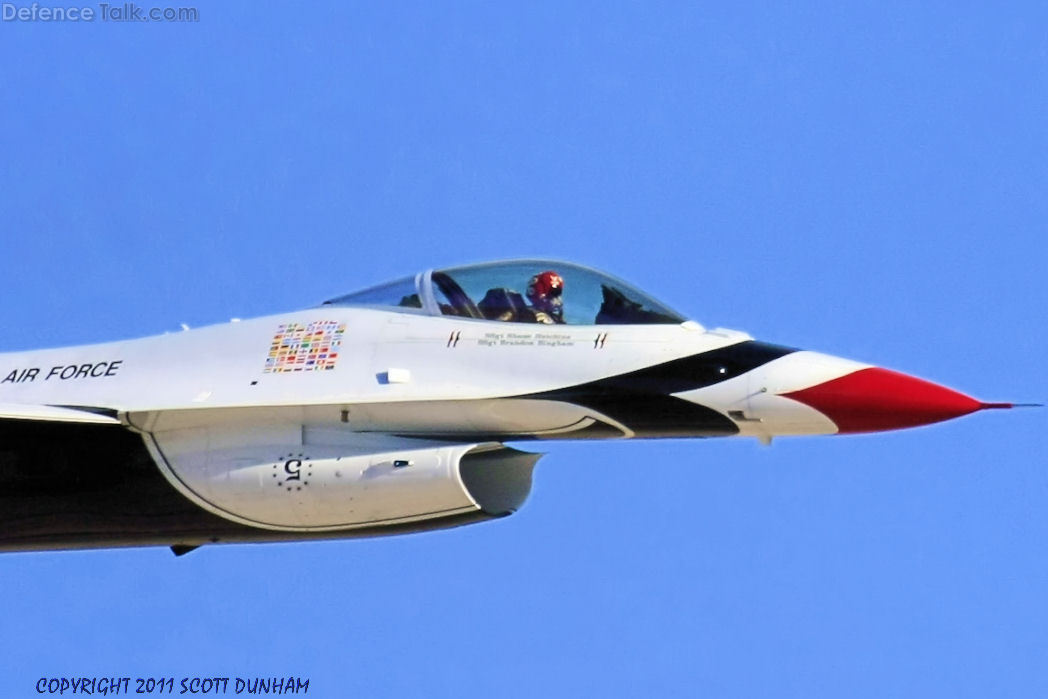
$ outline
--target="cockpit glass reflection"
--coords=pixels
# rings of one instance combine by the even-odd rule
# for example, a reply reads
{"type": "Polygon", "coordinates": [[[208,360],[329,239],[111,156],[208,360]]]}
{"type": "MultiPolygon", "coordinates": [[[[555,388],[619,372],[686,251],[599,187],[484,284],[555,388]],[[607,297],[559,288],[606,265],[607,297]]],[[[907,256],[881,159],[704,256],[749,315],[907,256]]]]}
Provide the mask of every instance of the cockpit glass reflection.
{"type": "Polygon", "coordinates": [[[588,268],[564,263],[535,260],[459,267],[433,272],[432,281],[441,314],[506,322],[581,325],[604,324],[680,324],[685,319],[662,304],[622,281],[588,268]]]}
{"type": "Polygon", "coordinates": [[[325,305],[351,305],[369,307],[393,307],[403,309],[422,309],[423,305],[416,287],[415,277],[408,277],[336,298],[325,302],[325,305]]]}

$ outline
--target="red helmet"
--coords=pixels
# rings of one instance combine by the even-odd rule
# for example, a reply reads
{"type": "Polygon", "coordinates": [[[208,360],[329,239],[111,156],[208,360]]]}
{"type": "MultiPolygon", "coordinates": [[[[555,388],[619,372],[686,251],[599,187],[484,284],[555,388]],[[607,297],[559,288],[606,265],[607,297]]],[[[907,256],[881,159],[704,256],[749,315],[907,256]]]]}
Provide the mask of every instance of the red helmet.
{"type": "Polygon", "coordinates": [[[564,287],[563,279],[555,272],[550,270],[535,275],[529,281],[527,289],[527,295],[535,310],[550,316],[548,320],[539,320],[545,322],[563,323],[563,303],[562,294],[564,287]]]}
{"type": "Polygon", "coordinates": [[[563,279],[555,271],[545,271],[532,277],[528,283],[527,292],[528,298],[534,303],[545,300],[560,297],[563,291],[564,285],[563,279]]]}

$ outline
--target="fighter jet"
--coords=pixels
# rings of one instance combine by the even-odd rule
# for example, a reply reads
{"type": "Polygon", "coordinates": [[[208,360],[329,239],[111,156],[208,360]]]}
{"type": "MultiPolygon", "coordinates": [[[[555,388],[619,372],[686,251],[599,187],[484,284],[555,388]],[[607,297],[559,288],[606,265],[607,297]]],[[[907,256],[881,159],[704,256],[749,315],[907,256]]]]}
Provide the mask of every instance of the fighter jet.
{"type": "Polygon", "coordinates": [[[451,527],[509,515],[525,502],[539,455],[505,445],[508,441],[752,436],[766,443],[778,436],[851,434],[919,426],[1013,404],[983,402],[928,381],[849,359],[757,341],[741,331],[703,327],[620,279],[584,266],[551,260],[518,260],[431,270],[293,312],[126,341],[0,355],[0,551],[163,545],[180,555],[204,544],[372,536],[451,527]]]}

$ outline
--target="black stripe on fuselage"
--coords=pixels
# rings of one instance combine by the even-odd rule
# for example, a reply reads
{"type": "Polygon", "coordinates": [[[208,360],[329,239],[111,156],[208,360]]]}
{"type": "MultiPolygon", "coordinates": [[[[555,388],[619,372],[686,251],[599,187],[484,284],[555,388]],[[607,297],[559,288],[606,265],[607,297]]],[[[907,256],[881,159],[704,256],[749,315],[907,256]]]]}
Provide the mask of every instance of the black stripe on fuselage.
{"type": "Polygon", "coordinates": [[[601,379],[564,390],[591,390],[601,392],[614,392],[665,395],[706,387],[734,378],[774,360],[799,350],[750,340],[651,366],[630,372],[601,379]]]}
{"type": "Polygon", "coordinates": [[[623,424],[640,437],[728,436],[738,433],[738,426],[729,418],[716,410],[670,395],[712,385],[734,378],[797,350],[791,348],[750,340],[587,383],[526,396],[526,398],[563,401],[592,409],[623,424]]]}

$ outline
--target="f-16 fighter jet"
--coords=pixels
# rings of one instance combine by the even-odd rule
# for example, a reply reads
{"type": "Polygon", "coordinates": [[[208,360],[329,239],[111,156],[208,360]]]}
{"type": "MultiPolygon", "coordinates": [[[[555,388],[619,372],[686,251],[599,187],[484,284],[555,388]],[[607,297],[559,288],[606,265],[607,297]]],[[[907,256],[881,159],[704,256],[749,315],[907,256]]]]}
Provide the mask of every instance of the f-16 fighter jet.
{"type": "Polygon", "coordinates": [[[0,551],[166,544],[180,554],[204,544],[384,535],[462,525],[512,513],[526,501],[538,455],[505,446],[506,441],[749,436],[766,442],[777,436],[850,434],[919,426],[1011,404],[983,402],[919,378],[839,357],[761,342],[740,331],[705,328],[623,281],[584,266],[547,260],[520,260],[432,270],[294,312],[134,340],[0,355],[0,551]]]}

